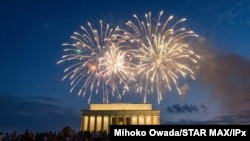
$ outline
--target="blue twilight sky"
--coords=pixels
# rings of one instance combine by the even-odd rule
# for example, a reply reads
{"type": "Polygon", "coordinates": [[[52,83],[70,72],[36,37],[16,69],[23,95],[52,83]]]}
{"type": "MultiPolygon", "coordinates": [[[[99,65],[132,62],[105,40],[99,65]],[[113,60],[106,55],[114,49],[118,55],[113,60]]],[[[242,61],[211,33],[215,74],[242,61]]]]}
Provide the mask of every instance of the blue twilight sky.
{"type": "MultiPolygon", "coordinates": [[[[107,0],[103,1],[89,0],[1,0],[0,5],[0,67],[0,131],[6,132],[10,132],[15,130],[21,133],[27,129],[33,131],[59,131],[65,126],[69,125],[76,130],[80,130],[80,110],[89,108],[87,101],[87,97],[78,97],[76,92],[69,93],[70,88],[68,80],[62,81],[64,64],[57,65],[56,62],[59,61],[63,53],[62,43],[71,41],[70,38],[74,31],[80,31],[80,25],[87,26],[86,22],[96,23],[102,19],[113,25],[121,25],[133,18],[132,14],[143,15],[148,12],[152,12],[153,16],[158,16],[159,12],[163,9],[165,18],[173,14],[176,19],[186,18],[185,27],[194,31],[200,36],[197,43],[193,45],[197,47],[197,52],[201,54],[200,70],[197,74],[197,80],[188,82],[181,88],[186,92],[184,96],[180,96],[174,92],[166,92],[162,103],[158,105],[154,94],[148,102],[153,104],[153,108],[161,110],[161,124],[250,124],[250,118],[250,37],[250,0],[211,0],[207,1],[195,0],[139,0],[135,1],[129,0],[107,0]]],[[[120,102],[142,103],[144,99],[138,94],[127,94],[120,102]]],[[[99,95],[93,96],[93,103],[102,102],[99,95]]]]}

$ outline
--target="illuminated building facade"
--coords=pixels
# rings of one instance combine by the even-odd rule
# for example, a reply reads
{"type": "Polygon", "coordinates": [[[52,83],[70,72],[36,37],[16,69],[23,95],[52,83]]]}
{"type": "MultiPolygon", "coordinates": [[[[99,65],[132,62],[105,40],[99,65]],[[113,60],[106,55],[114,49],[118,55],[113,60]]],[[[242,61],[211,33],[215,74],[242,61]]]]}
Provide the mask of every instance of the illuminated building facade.
{"type": "Polygon", "coordinates": [[[81,130],[84,131],[96,131],[105,130],[109,133],[109,125],[159,125],[160,123],[160,110],[152,110],[152,105],[150,104],[134,104],[120,103],[116,103],[114,104],[90,104],[90,109],[88,110],[81,110],[82,114],[81,119],[81,130]]]}

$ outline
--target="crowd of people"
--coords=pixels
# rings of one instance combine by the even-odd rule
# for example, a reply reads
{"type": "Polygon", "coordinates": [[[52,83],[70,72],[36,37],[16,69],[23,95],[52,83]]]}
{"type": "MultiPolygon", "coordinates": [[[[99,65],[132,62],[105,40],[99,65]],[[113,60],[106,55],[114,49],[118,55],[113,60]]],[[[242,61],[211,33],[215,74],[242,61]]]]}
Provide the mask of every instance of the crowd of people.
{"type": "Polygon", "coordinates": [[[91,131],[93,132],[88,131],[70,132],[66,133],[61,131],[59,132],[45,131],[47,132],[38,132],[34,133],[30,131],[26,130],[25,132],[21,134],[17,134],[17,132],[15,131],[8,133],[9,132],[4,133],[0,131],[0,141],[107,141],[109,140],[108,135],[106,131],[91,131]]]}

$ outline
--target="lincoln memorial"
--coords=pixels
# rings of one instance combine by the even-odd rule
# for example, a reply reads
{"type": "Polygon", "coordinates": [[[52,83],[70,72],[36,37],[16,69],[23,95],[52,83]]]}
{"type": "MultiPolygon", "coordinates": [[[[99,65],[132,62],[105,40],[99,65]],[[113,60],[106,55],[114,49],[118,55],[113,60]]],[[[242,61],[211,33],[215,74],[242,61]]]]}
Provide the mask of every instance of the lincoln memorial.
{"type": "Polygon", "coordinates": [[[90,109],[88,110],[81,110],[82,114],[81,119],[81,130],[84,131],[98,131],[103,130],[109,132],[109,125],[159,125],[160,123],[160,110],[153,110],[151,104],[138,104],[118,103],[115,103],[111,104],[90,104],[90,109]]]}

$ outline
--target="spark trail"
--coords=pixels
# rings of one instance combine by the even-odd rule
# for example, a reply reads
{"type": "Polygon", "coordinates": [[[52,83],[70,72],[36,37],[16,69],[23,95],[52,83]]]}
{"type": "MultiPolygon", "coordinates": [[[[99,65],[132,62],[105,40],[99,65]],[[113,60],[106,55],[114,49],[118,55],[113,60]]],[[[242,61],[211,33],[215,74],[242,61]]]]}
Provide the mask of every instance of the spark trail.
{"type": "Polygon", "coordinates": [[[165,91],[167,90],[171,91],[174,87],[180,95],[181,93],[180,88],[178,84],[178,79],[190,77],[195,80],[195,76],[194,71],[192,66],[196,64],[200,56],[195,53],[192,49],[189,41],[190,37],[199,37],[192,30],[187,30],[183,27],[179,27],[179,24],[187,20],[184,18],[172,24],[170,24],[173,19],[173,16],[169,16],[166,20],[162,18],[163,14],[163,11],[161,11],[156,21],[154,21],[150,12],[145,15],[145,19],[141,20],[137,15],[133,15],[135,21],[129,21],[125,24],[131,29],[124,32],[129,37],[133,47],[136,47],[137,51],[134,57],[137,62],[136,73],[138,82],[136,86],[136,92],[144,94],[144,104],[147,100],[147,95],[156,92],[157,94],[157,99],[159,104],[162,100],[162,97],[165,91]]]}
{"type": "Polygon", "coordinates": [[[126,81],[134,80],[133,68],[135,67],[130,62],[131,56],[131,52],[126,45],[126,40],[118,26],[115,29],[111,28],[109,24],[104,25],[101,19],[100,22],[100,26],[98,29],[93,27],[89,22],[87,28],[81,26],[83,33],[74,32],[74,36],[71,36],[74,42],[72,43],[66,43],[62,45],[66,47],[64,50],[65,54],[62,56],[60,61],[56,62],[59,64],[64,62],[68,62],[68,67],[63,71],[66,73],[62,80],[69,78],[71,87],[70,94],[73,90],[78,89],[78,96],[80,95],[85,96],[87,93],[89,96],[88,103],[90,103],[93,94],[102,94],[103,103],[109,103],[109,95],[116,96],[120,99],[125,92],[129,90],[129,86],[126,81]]]}

